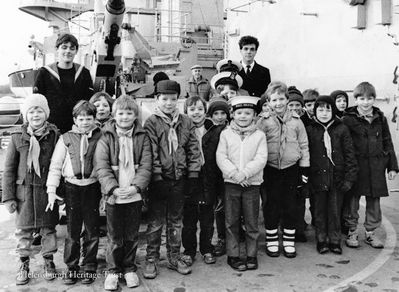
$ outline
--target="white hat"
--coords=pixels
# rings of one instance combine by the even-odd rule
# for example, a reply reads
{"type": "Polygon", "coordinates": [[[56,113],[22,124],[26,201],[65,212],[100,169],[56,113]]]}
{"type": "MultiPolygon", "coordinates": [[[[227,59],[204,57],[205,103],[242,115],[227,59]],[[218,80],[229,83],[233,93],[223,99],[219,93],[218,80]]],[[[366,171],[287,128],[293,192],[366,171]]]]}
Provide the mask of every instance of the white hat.
{"type": "Polygon", "coordinates": [[[217,63],[216,68],[218,72],[222,72],[226,71],[233,72],[231,71],[238,72],[242,69],[242,66],[240,62],[229,59],[222,59],[217,63]]]}
{"type": "Polygon", "coordinates": [[[190,68],[190,70],[197,69],[202,69],[202,66],[198,64],[194,65],[190,68]]]}
{"type": "Polygon", "coordinates": [[[229,101],[232,107],[232,109],[233,111],[237,109],[244,108],[251,108],[255,110],[257,110],[257,105],[259,98],[254,96],[236,96],[229,100],[229,101]]]}
{"type": "Polygon", "coordinates": [[[32,108],[33,107],[38,107],[42,108],[46,115],[46,119],[49,117],[50,111],[47,100],[45,96],[41,94],[36,93],[30,95],[25,98],[24,102],[21,106],[21,112],[25,121],[27,121],[26,117],[28,110],[32,108]]]}
{"type": "Polygon", "coordinates": [[[243,81],[242,77],[240,76],[235,72],[231,72],[225,71],[226,72],[221,72],[213,76],[210,83],[213,89],[216,89],[219,84],[233,84],[237,86],[239,88],[241,88],[243,81]]]}

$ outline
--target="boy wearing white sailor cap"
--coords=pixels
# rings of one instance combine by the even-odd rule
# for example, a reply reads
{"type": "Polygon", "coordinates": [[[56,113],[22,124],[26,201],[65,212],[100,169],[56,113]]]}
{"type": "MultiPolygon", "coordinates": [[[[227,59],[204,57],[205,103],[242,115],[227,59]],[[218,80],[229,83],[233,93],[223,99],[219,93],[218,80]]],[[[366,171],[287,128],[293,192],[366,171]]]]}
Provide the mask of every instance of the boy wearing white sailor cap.
{"type": "Polygon", "coordinates": [[[258,222],[259,206],[259,194],[260,186],[263,181],[263,170],[267,161],[267,146],[265,134],[256,127],[255,121],[258,98],[249,96],[236,96],[230,100],[232,108],[232,120],[230,124],[221,134],[219,143],[216,155],[217,163],[223,174],[225,185],[225,206],[226,234],[228,263],[233,269],[241,271],[257,269],[258,265],[257,258],[257,241],[259,234],[257,222],[258,222]],[[246,259],[242,261],[239,257],[239,227],[241,210],[244,217],[246,231],[246,259]]]}

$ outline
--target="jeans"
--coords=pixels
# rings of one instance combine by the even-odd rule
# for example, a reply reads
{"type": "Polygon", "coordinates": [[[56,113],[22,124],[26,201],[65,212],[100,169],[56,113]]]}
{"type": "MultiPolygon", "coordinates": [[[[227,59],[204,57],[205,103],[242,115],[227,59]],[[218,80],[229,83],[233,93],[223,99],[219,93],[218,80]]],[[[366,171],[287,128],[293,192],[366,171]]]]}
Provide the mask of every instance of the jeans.
{"type": "Polygon", "coordinates": [[[225,219],[226,229],[226,241],[227,255],[231,257],[239,257],[239,231],[241,212],[242,210],[246,230],[245,231],[246,255],[249,257],[257,257],[257,242],[259,235],[258,225],[259,209],[259,194],[260,190],[258,186],[242,187],[241,185],[226,183],[225,186],[226,191],[225,210],[226,215],[225,219]]]}
{"type": "Polygon", "coordinates": [[[184,249],[184,253],[193,257],[196,255],[197,247],[197,224],[199,220],[200,226],[200,251],[202,255],[213,252],[212,240],[214,229],[213,222],[214,224],[214,211],[212,205],[186,203],[184,207],[183,223],[182,236],[182,241],[184,249]]]}
{"type": "Polygon", "coordinates": [[[137,268],[135,264],[135,258],[138,245],[141,214],[142,206],[142,201],[138,201],[132,203],[109,205],[111,204],[106,204],[107,229],[108,233],[108,240],[106,256],[107,268],[110,273],[119,273],[136,272],[137,268]]]}
{"type": "Polygon", "coordinates": [[[315,215],[316,239],[319,242],[326,242],[329,238],[329,242],[333,244],[340,244],[341,223],[340,225],[341,208],[343,199],[343,194],[339,192],[334,188],[329,191],[323,191],[315,192],[314,197],[314,211],[315,215]]]}
{"type": "MultiPolygon", "coordinates": [[[[366,196],[366,213],[364,225],[366,231],[373,231],[379,227],[380,227],[382,219],[382,215],[380,205],[380,197],[372,197],[366,196]]],[[[348,200],[349,204],[344,207],[344,212],[343,217],[345,222],[345,226],[349,228],[350,231],[353,231],[357,229],[358,222],[359,218],[359,213],[358,215],[360,196],[353,196],[348,200]]]]}
{"type": "MultiPolygon", "coordinates": [[[[18,242],[16,250],[20,257],[29,257],[33,255],[32,244],[33,239],[34,241],[33,233],[39,230],[36,228],[30,228],[26,229],[18,229],[14,232],[18,242]]],[[[42,237],[41,242],[42,248],[41,250],[42,256],[46,258],[51,257],[57,252],[57,243],[56,232],[55,228],[40,228],[40,234],[42,237]]]]}
{"type": "Polygon", "coordinates": [[[265,223],[265,228],[268,230],[273,230],[278,228],[281,218],[284,229],[295,229],[297,224],[297,213],[296,209],[297,193],[297,188],[299,173],[299,169],[298,164],[281,170],[267,166],[264,171],[265,184],[264,182],[265,189],[262,199],[263,214],[265,223]]]}
{"type": "Polygon", "coordinates": [[[184,203],[185,180],[171,180],[165,179],[165,180],[154,182],[150,185],[149,210],[149,221],[146,234],[147,240],[147,254],[146,259],[159,260],[160,256],[161,237],[163,227],[166,223],[166,240],[167,256],[169,261],[176,261],[180,256],[181,237],[182,227],[182,222],[184,203]]]}
{"type": "Polygon", "coordinates": [[[64,186],[65,190],[66,213],[67,219],[67,235],[65,239],[64,257],[64,261],[69,270],[79,270],[80,246],[80,240],[82,229],[82,224],[84,225],[85,233],[83,240],[83,248],[85,252],[82,264],[85,271],[96,271],[97,267],[97,255],[99,240],[99,203],[101,196],[100,186],[99,183],[95,183],[85,186],[79,186],[66,182],[64,186]]]}

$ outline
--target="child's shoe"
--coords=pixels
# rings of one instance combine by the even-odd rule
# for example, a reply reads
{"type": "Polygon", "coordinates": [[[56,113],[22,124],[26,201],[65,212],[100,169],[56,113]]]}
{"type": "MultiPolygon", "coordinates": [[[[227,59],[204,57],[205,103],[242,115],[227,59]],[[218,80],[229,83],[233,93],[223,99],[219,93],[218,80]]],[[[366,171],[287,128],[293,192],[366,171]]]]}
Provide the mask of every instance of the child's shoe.
{"type": "Polygon", "coordinates": [[[186,263],[186,265],[190,267],[192,266],[194,261],[194,257],[191,256],[186,254],[184,254],[181,256],[181,260],[186,263]]]}
{"type": "Polygon", "coordinates": [[[134,272],[129,272],[124,275],[124,276],[126,283],[127,287],[130,288],[134,288],[139,286],[139,279],[136,273],[134,272]]]}
{"type": "Polygon", "coordinates": [[[380,239],[375,235],[373,231],[366,231],[366,235],[365,242],[370,245],[374,248],[384,248],[384,245],[380,239]]]}
{"type": "Polygon", "coordinates": [[[207,264],[212,264],[216,263],[216,259],[213,255],[212,253],[207,253],[203,255],[204,262],[207,264]]]}
{"type": "Polygon", "coordinates": [[[85,271],[83,275],[83,278],[81,282],[83,284],[88,285],[94,282],[94,281],[96,277],[96,272],[94,271],[85,271]]]}
{"type": "Polygon", "coordinates": [[[284,255],[288,258],[294,258],[296,257],[295,240],[295,229],[283,229],[283,251],[284,255]]]}
{"type": "Polygon", "coordinates": [[[219,239],[215,247],[214,248],[214,255],[218,257],[223,256],[225,253],[226,255],[226,243],[224,239],[219,239]]]}
{"type": "Polygon", "coordinates": [[[183,260],[179,258],[180,259],[170,260],[169,261],[167,267],[172,270],[174,270],[183,275],[186,275],[191,273],[191,269],[183,260]]]}
{"type": "Polygon", "coordinates": [[[110,291],[117,290],[118,288],[118,275],[113,273],[108,273],[104,282],[104,289],[110,291]]]}
{"type": "Polygon", "coordinates": [[[21,264],[16,277],[16,285],[24,285],[28,283],[29,281],[29,257],[21,257],[20,260],[20,264],[21,264]]]}
{"type": "Polygon", "coordinates": [[[342,249],[339,243],[338,244],[330,243],[329,245],[329,249],[332,253],[341,255],[342,253],[342,249]]]}
{"type": "Polygon", "coordinates": [[[149,279],[155,279],[158,273],[158,269],[157,264],[155,259],[147,259],[145,263],[145,267],[143,271],[143,274],[144,278],[149,279]]]}
{"type": "Polygon", "coordinates": [[[278,257],[280,254],[279,243],[278,234],[278,230],[276,229],[272,230],[266,230],[266,252],[268,256],[273,257],[278,257]]]}
{"type": "Polygon", "coordinates": [[[358,234],[358,233],[357,229],[353,231],[349,231],[347,238],[345,242],[347,246],[351,248],[355,248],[359,247],[358,234]]]}
{"type": "Polygon", "coordinates": [[[238,257],[228,257],[227,260],[228,265],[235,270],[241,271],[245,271],[247,268],[246,264],[238,257]]]}
{"type": "Polygon", "coordinates": [[[45,280],[50,281],[54,280],[56,277],[56,271],[52,256],[50,257],[44,258],[44,274],[43,276],[45,280]]]}
{"type": "Polygon", "coordinates": [[[256,257],[247,257],[246,266],[247,270],[256,270],[258,267],[258,262],[256,257]]]}
{"type": "Polygon", "coordinates": [[[317,242],[317,250],[320,254],[324,254],[328,252],[329,250],[328,246],[326,242],[317,242]]]}
{"type": "Polygon", "coordinates": [[[76,283],[78,278],[78,271],[74,270],[68,270],[65,275],[63,279],[64,284],[67,285],[72,285],[76,283]]]}

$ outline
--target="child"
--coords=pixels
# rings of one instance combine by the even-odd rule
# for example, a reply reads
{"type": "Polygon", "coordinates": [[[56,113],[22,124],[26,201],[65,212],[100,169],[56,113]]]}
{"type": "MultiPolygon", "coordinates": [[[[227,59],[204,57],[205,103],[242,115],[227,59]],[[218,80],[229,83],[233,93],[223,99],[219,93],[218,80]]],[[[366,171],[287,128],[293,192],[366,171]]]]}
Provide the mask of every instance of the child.
{"type": "Polygon", "coordinates": [[[111,112],[111,108],[114,101],[108,93],[104,92],[97,92],[90,98],[89,102],[93,104],[96,108],[96,117],[95,117],[97,125],[101,128],[105,125],[104,124],[112,118],[111,112]]]}
{"type": "Polygon", "coordinates": [[[153,157],[152,176],[149,193],[149,222],[147,232],[147,253],[145,267],[143,274],[146,279],[154,279],[158,273],[158,263],[160,256],[161,236],[163,226],[166,220],[167,239],[166,243],[168,263],[168,268],[174,270],[183,275],[189,274],[192,270],[181,258],[180,250],[181,242],[181,225],[183,212],[186,177],[191,189],[198,185],[198,177],[201,166],[201,154],[195,132],[195,127],[190,118],[179,113],[177,106],[177,102],[180,91],[180,87],[177,82],[169,80],[159,81],[155,89],[157,106],[154,113],[145,121],[145,128],[151,141],[153,157]]]}
{"type": "Polygon", "coordinates": [[[151,147],[149,139],[137,118],[139,113],[138,105],[130,96],[122,95],[113,104],[112,112],[114,119],[107,123],[103,129],[103,135],[99,141],[95,154],[95,161],[96,169],[102,190],[106,197],[106,208],[108,239],[107,254],[106,259],[108,272],[104,284],[104,290],[117,290],[119,274],[123,272],[127,287],[131,288],[139,286],[139,279],[136,273],[135,257],[138,245],[138,239],[142,205],[142,191],[146,189],[150,180],[152,159],[151,147]]]}
{"type": "Polygon", "coordinates": [[[25,123],[21,128],[12,134],[10,144],[8,145],[2,183],[2,201],[10,213],[16,212],[16,230],[15,234],[18,241],[17,250],[20,260],[20,267],[16,277],[16,285],[26,285],[29,281],[29,258],[34,255],[31,246],[33,239],[33,232],[38,228],[42,236],[41,243],[42,247],[41,251],[44,259],[44,276],[46,280],[53,280],[56,272],[53,257],[57,250],[56,232],[55,227],[58,222],[58,209],[46,212],[47,199],[45,186],[52,153],[59,135],[56,127],[46,121],[49,116],[50,112],[46,98],[40,94],[32,94],[26,98],[21,109],[25,123]]]}
{"type": "Polygon", "coordinates": [[[225,212],[226,232],[228,263],[233,269],[241,271],[250,270],[254,270],[258,268],[257,254],[257,240],[259,235],[258,226],[259,202],[259,190],[260,186],[263,181],[263,169],[267,161],[267,145],[265,135],[257,129],[254,120],[256,113],[258,97],[238,96],[231,100],[233,114],[231,115],[233,119],[228,127],[221,133],[216,155],[217,164],[222,171],[225,184],[225,212]],[[239,230],[241,210],[244,218],[245,226],[246,261],[242,261],[239,257],[239,230]]]}
{"type": "MultiPolygon", "coordinates": [[[[226,234],[225,221],[224,198],[224,194],[225,194],[223,178],[217,165],[214,165],[214,169],[215,171],[219,170],[219,173],[216,185],[217,199],[215,210],[215,219],[217,235],[218,239],[216,244],[214,247],[213,254],[218,257],[224,255],[226,252],[226,234]]],[[[222,130],[228,123],[230,119],[230,113],[229,106],[226,100],[220,97],[216,97],[210,100],[208,107],[207,116],[210,117],[214,125],[219,125],[222,127],[217,127],[211,126],[214,130],[218,129],[222,130]]],[[[218,131],[218,135],[214,136],[212,134],[212,129],[208,130],[209,135],[206,137],[213,137],[209,139],[216,142],[215,139],[219,140],[220,133],[218,131]]],[[[216,149],[214,149],[214,153],[216,153],[216,149]]],[[[215,175],[214,179],[217,177],[215,175]]]]}
{"type": "Polygon", "coordinates": [[[304,100],[301,92],[294,86],[290,86],[288,89],[288,94],[289,98],[287,106],[289,110],[294,111],[298,114],[297,115],[301,117],[304,113],[304,108],[303,110],[304,104],[304,100]]]}
{"type": "Polygon", "coordinates": [[[348,126],[352,136],[359,169],[358,177],[352,189],[352,195],[351,200],[345,211],[345,224],[349,229],[349,233],[346,241],[346,245],[354,248],[359,246],[357,225],[359,217],[358,213],[359,207],[359,201],[361,196],[366,196],[366,216],[364,225],[366,230],[366,234],[365,242],[375,248],[383,248],[384,246],[380,239],[376,236],[374,232],[381,224],[381,217],[380,198],[389,195],[386,180],[386,170],[388,173],[388,179],[393,180],[398,170],[398,165],[386,117],[378,108],[373,106],[376,96],[376,92],[374,86],[367,82],[363,82],[356,86],[353,93],[355,100],[356,106],[348,108],[344,115],[343,120],[344,124],[348,126]]]}
{"type": "Polygon", "coordinates": [[[333,91],[330,95],[333,99],[335,103],[337,109],[336,114],[338,118],[342,118],[345,110],[347,109],[349,104],[348,101],[348,96],[346,92],[341,90],[335,90],[337,91],[333,91]]]}
{"type": "Polygon", "coordinates": [[[286,257],[291,258],[296,257],[295,243],[296,219],[297,221],[296,208],[296,198],[298,182],[298,177],[303,178],[301,183],[306,183],[309,164],[309,158],[308,141],[305,128],[302,122],[297,114],[288,110],[287,105],[288,101],[287,86],[281,82],[277,81],[270,84],[266,92],[272,112],[268,117],[263,117],[257,122],[258,126],[266,135],[268,147],[268,161],[264,171],[265,189],[262,193],[263,214],[265,219],[266,237],[266,253],[272,257],[276,257],[280,255],[279,241],[278,236],[278,227],[282,218],[283,236],[283,252],[286,257]]]}
{"type": "Polygon", "coordinates": [[[319,95],[318,91],[314,89],[308,89],[303,92],[303,93],[305,114],[301,115],[301,119],[305,126],[306,127],[312,122],[314,115],[314,105],[315,101],[319,95]]]}
{"type": "Polygon", "coordinates": [[[96,107],[89,102],[81,100],[75,106],[72,112],[74,124],[71,130],[60,137],[55,148],[51,161],[49,173],[47,181],[47,191],[49,198],[50,210],[53,206],[54,198],[57,198],[56,191],[60,184],[61,176],[65,179],[64,192],[66,206],[67,226],[67,235],[65,239],[64,256],[64,261],[68,269],[63,281],[67,285],[75,284],[78,278],[80,251],[80,236],[83,223],[85,230],[85,235],[83,240],[83,244],[85,252],[83,260],[84,276],[82,283],[89,284],[94,281],[97,267],[97,262],[96,258],[99,241],[98,227],[99,215],[98,207],[101,195],[100,187],[93,168],[93,157],[96,146],[101,134],[100,129],[95,125],[96,107]]]}
{"type": "Polygon", "coordinates": [[[189,195],[186,199],[184,207],[182,241],[185,250],[183,259],[190,267],[195,258],[197,247],[197,223],[200,222],[200,251],[206,264],[212,264],[216,262],[213,252],[212,240],[214,229],[214,205],[216,200],[219,183],[222,178],[222,175],[216,164],[216,151],[221,131],[225,126],[225,124],[219,125],[214,124],[212,120],[206,118],[206,102],[198,96],[194,96],[187,99],[185,103],[185,112],[193,122],[196,128],[195,132],[199,142],[202,160],[201,159],[200,185],[199,189],[189,195]]]}
{"type": "Polygon", "coordinates": [[[310,158],[310,166],[309,183],[314,195],[314,204],[317,250],[321,255],[329,251],[338,254],[342,254],[340,232],[340,215],[344,195],[352,186],[356,179],[358,169],[351,137],[349,130],[336,116],[336,109],[334,101],[330,96],[319,96],[316,100],[314,107],[315,120],[306,128],[309,140],[310,158]]]}

